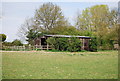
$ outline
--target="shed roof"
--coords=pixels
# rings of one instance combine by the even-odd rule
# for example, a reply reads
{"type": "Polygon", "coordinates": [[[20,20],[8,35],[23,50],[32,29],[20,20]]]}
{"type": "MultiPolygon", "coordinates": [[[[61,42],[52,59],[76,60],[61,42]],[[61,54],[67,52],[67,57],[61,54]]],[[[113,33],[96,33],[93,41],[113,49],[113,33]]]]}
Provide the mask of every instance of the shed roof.
{"type": "Polygon", "coordinates": [[[90,38],[92,37],[84,36],[78,36],[66,35],[46,35],[44,36],[51,37],[71,37],[84,38],[90,38]]]}

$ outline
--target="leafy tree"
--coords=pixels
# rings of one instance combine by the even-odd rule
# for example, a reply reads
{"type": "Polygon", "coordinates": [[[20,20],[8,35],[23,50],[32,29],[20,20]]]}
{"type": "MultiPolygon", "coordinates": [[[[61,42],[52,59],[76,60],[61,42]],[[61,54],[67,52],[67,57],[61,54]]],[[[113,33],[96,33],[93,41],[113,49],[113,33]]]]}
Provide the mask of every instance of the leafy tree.
{"type": "Polygon", "coordinates": [[[49,33],[52,34],[67,35],[79,35],[81,33],[73,26],[66,26],[62,27],[56,27],[52,29],[51,29],[49,33]]]}
{"type": "Polygon", "coordinates": [[[91,19],[94,24],[93,23],[94,29],[94,30],[97,36],[98,44],[100,46],[104,45],[105,43],[102,42],[105,41],[104,39],[107,33],[106,32],[110,31],[108,30],[109,24],[109,16],[108,18],[109,14],[109,10],[107,5],[97,5],[92,7],[91,7],[90,11],[91,9],[92,18],[93,19],[91,19]]]}
{"type": "Polygon", "coordinates": [[[34,43],[34,39],[36,36],[36,34],[33,30],[32,28],[29,32],[26,33],[28,33],[26,37],[27,37],[28,44],[29,44],[33,45],[34,43]]]}
{"type": "Polygon", "coordinates": [[[64,16],[63,15],[60,7],[54,4],[49,2],[50,3],[45,3],[41,6],[40,7],[40,8],[36,10],[35,15],[34,19],[35,17],[35,25],[39,27],[39,29],[43,32],[44,31],[48,31],[52,29],[53,28],[61,26],[66,26],[67,22],[64,16]]]}
{"type": "Polygon", "coordinates": [[[107,5],[96,5],[89,8],[85,8],[87,9],[83,10],[82,14],[78,14],[76,25],[77,27],[81,33],[81,35],[96,36],[97,38],[98,45],[99,47],[104,46],[109,46],[108,48],[111,46],[109,45],[114,45],[111,42],[111,40],[118,40],[118,33],[117,18],[117,12],[114,10],[110,10],[107,5]]]}
{"type": "Polygon", "coordinates": [[[78,13],[76,24],[76,27],[81,31],[87,31],[85,30],[90,31],[91,29],[91,25],[90,16],[91,18],[90,13],[90,8],[87,8],[81,12],[83,13],[81,14],[78,13]]]}
{"type": "Polygon", "coordinates": [[[39,33],[43,33],[41,35],[44,33],[46,34],[55,33],[57,33],[53,31],[53,28],[57,27],[61,27],[63,28],[69,25],[69,24],[63,15],[60,7],[52,3],[44,3],[38,10],[37,8],[34,16],[34,18],[26,19],[25,23],[22,25],[21,24],[21,28],[19,30],[18,35],[22,38],[20,39],[26,40],[27,38],[28,43],[33,45],[33,42],[34,38],[35,38],[41,34],[39,33]]]}
{"type": "Polygon", "coordinates": [[[3,43],[6,39],[6,35],[4,34],[0,34],[0,37],[3,43]]]}
{"type": "Polygon", "coordinates": [[[23,45],[21,41],[17,39],[15,39],[12,43],[12,45],[18,46],[22,46],[23,45]]]}

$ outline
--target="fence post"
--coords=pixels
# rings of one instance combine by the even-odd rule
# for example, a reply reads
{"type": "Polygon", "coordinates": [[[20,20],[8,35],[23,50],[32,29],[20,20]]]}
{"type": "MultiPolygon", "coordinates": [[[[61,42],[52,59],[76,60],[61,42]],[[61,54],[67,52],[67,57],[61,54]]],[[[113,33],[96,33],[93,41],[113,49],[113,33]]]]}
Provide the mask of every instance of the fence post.
{"type": "Polygon", "coordinates": [[[23,49],[25,52],[25,46],[24,44],[23,49]]]}
{"type": "Polygon", "coordinates": [[[31,45],[29,43],[29,51],[31,49],[31,45]]]}
{"type": "Polygon", "coordinates": [[[33,44],[33,50],[35,50],[35,46],[33,44]]]}
{"type": "Polygon", "coordinates": [[[47,43],[47,51],[49,46],[47,43]]]}
{"type": "Polygon", "coordinates": [[[35,49],[37,50],[38,45],[35,45],[35,49]]]}

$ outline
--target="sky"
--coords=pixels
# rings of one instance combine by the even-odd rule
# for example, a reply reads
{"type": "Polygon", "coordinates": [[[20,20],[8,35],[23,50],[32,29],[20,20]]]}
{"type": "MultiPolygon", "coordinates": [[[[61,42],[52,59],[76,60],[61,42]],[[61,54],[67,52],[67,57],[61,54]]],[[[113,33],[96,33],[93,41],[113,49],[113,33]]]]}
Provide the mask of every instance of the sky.
{"type": "MultiPolygon", "coordinates": [[[[0,33],[3,33],[7,35],[7,37],[6,41],[11,42],[16,39],[20,39],[19,38],[17,35],[18,30],[21,26],[21,24],[23,24],[26,18],[30,18],[34,16],[35,10],[36,9],[37,9],[45,2],[2,2],[2,7],[0,4],[0,8],[2,8],[2,13],[0,10],[0,14],[2,14],[2,21],[0,18],[0,26],[2,23],[2,30],[1,28],[0,33]]],[[[104,4],[109,6],[110,9],[111,7],[111,9],[116,7],[118,6],[117,2],[54,2],[52,3],[56,4],[61,8],[64,15],[69,21],[72,25],[74,25],[76,14],[77,16],[77,12],[82,12],[83,9],[96,5],[100,4],[104,4]]]]}

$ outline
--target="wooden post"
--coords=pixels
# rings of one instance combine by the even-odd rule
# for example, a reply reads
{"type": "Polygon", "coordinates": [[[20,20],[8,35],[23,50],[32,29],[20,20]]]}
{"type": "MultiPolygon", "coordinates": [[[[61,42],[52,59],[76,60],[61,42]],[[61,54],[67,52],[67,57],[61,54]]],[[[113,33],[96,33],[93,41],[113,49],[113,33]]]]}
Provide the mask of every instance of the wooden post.
{"type": "Polygon", "coordinates": [[[39,49],[42,50],[41,39],[41,38],[40,36],[39,43],[39,49]]]}
{"type": "Polygon", "coordinates": [[[29,50],[31,50],[31,45],[29,43],[29,50]]]}
{"type": "Polygon", "coordinates": [[[41,45],[41,39],[40,37],[39,41],[40,47],[41,45]]]}
{"type": "Polygon", "coordinates": [[[23,44],[23,49],[25,52],[25,46],[23,44]]]}
{"type": "Polygon", "coordinates": [[[49,46],[47,42],[47,51],[49,48],[49,46]]]}
{"type": "Polygon", "coordinates": [[[41,50],[43,50],[44,45],[41,45],[41,50]]]}
{"type": "Polygon", "coordinates": [[[88,39],[88,52],[90,49],[89,44],[91,43],[89,43],[90,39],[88,39]]]}
{"type": "Polygon", "coordinates": [[[84,51],[84,39],[82,39],[83,44],[82,47],[84,51]]]}

